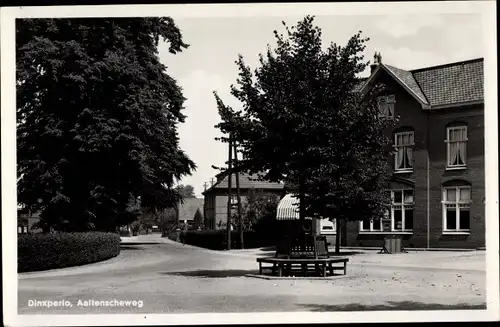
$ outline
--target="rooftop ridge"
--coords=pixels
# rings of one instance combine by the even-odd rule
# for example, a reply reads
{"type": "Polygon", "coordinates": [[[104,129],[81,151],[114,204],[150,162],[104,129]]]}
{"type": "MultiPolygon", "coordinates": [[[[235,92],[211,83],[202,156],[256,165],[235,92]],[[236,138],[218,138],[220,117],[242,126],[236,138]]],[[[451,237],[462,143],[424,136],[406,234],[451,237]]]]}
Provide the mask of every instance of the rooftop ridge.
{"type": "MultiPolygon", "coordinates": [[[[435,69],[448,67],[455,66],[460,64],[464,64],[484,61],[484,58],[474,58],[476,59],[471,59],[460,61],[449,63],[432,66],[421,68],[409,70],[407,70],[408,72],[415,73],[423,71],[435,69]]],[[[399,67],[394,67],[397,68],[399,67]]]]}

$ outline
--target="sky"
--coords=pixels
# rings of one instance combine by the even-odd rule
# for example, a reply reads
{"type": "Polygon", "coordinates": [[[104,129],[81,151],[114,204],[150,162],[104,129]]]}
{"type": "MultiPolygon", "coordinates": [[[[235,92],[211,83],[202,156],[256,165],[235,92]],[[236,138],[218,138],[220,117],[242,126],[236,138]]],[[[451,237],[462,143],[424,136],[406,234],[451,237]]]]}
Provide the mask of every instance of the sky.
{"type": "MultiPolygon", "coordinates": [[[[193,185],[196,195],[201,198],[205,182],[209,183],[217,172],[211,165],[223,166],[228,156],[227,145],[214,140],[220,134],[215,126],[220,120],[212,91],[217,91],[225,103],[235,108],[240,106],[239,102],[229,94],[230,84],[236,84],[237,72],[235,61],[241,53],[246,63],[253,69],[257,67],[259,53],[265,53],[268,44],[274,45],[274,30],[284,32],[282,21],[294,26],[304,16],[260,17],[184,17],[180,18],[172,17],[181,30],[184,40],[191,47],[175,55],[170,54],[166,43],[160,44],[159,49],[160,60],[167,66],[167,73],[178,81],[186,98],[184,113],[187,117],[185,122],[179,125],[180,146],[197,165],[196,171],[182,179],[181,183],[193,185]]],[[[326,47],[332,42],[343,45],[358,31],[362,31],[362,35],[370,38],[364,53],[366,60],[373,60],[374,51],[380,52],[384,63],[403,69],[416,69],[465,60],[485,57],[482,33],[481,16],[473,14],[441,14],[437,15],[419,14],[413,15],[315,16],[315,24],[322,29],[323,42],[326,47]]],[[[362,76],[369,75],[367,70],[362,76]]]]}

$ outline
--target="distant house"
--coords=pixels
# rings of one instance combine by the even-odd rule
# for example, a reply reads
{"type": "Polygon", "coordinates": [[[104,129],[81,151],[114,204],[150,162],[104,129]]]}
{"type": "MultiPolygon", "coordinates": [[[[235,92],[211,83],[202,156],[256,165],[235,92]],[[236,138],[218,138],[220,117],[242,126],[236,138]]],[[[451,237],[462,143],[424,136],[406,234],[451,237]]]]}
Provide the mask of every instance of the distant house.
{"type": "Polygon", "coordinates": [[[177,215],[177,219],[178,223],[184,223],[185,220],[189,225],[193,225],[194,219],[193,219],[196,212],[199,209],[202,214],[203,212],[204,199],[200,198],[192,197],[186,197],[178,206],[176,211],[177,215]]]}
{"type": "MultiPolygon", "coordinates": [[[[204,208],[205,228],[210,229],[219,229],[223,223],[227,222],[228,187],[228,178],[226,174],[219,174],[215,183],[203,193],[204,197],[204,208]]],[[[255,190],[260,195],[275,195],[279,198],[284,197],[284,185],[280,183],[273,183],[257,180],[258,175],[252,175],[241,173],[239,178],[241,202],[244,204],[248,195],[251,190],[255,190]]],[[[232,186],[232,201],[233,205],[237,205],[236,183],[236,179],[233,173],[231,180],[232,186]]]]}
{"type": "Polygon", "coordinates": [[[18,206],[18,216],[17,220],[18,230],[18,234],[25,234],[29,232],[33,232],[32,228],[34,224],[40,221],[40,216],[39,212],[37,212],[33,213],[28,210],[18,206]]]}

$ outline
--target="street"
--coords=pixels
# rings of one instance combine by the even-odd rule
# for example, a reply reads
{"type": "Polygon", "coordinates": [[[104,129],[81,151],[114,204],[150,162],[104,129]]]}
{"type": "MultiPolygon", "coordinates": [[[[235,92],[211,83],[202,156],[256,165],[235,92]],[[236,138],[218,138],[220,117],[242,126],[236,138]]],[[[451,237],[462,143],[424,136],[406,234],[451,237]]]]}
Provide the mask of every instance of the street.
{"type": "Polygon", "coordinates": [[[437,252],[411,251],[405,254],[386,255],[368,251],[349,256],[347,276],[328,280],[269,280],[247,277],[246,274],[257,273],[258,268],[255,258],[266,253],[260,250],[236,250],[229,252],[218,252],[184,245],[160,238],[156,235],[142,236],[147,242],[161,242],[157,244],[144,244],[139,241],[123,244],[120,256],[104,262],[78,267],[19,274],[19,289],[18,296],[19,314],[57,313],[66,314],[105,313],[190,313],[306,311],[415,310],[450,309],[483,309],[485,305],[485,252],[437,252]],[[77,303],[117,299],[125,301],[138,301],[143,305],[93,306],[82,306],[77,303]],[[70,301],[71,306],[56,307],[30,306],[30,300],[43,301],[70,301]]]}

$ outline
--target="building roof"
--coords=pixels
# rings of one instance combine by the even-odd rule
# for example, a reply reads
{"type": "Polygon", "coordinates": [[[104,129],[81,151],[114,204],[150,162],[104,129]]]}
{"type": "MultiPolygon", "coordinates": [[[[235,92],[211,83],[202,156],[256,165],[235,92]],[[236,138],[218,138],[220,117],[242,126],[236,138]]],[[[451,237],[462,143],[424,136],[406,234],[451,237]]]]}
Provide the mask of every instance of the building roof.
{"type": "Polygon", "coordinates": [[[203,214],[203,207],[204,199],[200,198],[184,198],[184,199],[183,203],[180,203],[178,207],[178,217],[179,221],[188,220],[193,220],[195,214],[198,208],[203,214]]]}
{"type": "MultiPolygon", "coordinates": [[[[239,173],[239,179],[240,189],[244,190],[247,189],[277,190],[282,190],[284,187],[284,185],[280,183],[273,183],[265,181],[258,180],[258,175],[256,174],[251,175],[244,173],[239,173]]],[[[228,177],[227,175],[222,178],[222,177],[213,185],[202,194],[204,194],[213,190],[220,189],[228,189],[228,177]]],[[[234,174],[232,174],[231,177],[232,188],[236,188],[236,179],[234,174]]]]}
{"type": "Polygon", "coordinates": [[[381,71],[385,71],[390,75],[421,103],[424,108],[429,109],[435,109],[458,105],[484,101],[484,60],[482,58],[472,60],[464,61],[414,70],[406,70],[380,63],[373,73],[364,83],[360,90],[365,89],[376,77],[381,71]]]}
{"type": "Polygon", "coordinates": [[[440,106],[479,101],[484,101],[484,70],[483,59],[477,59],[457,63],[415,70],[412,73],[420,87],[429,100],[431,106],[440,106]]]}
{"type": "Polygon", "coordinates": [[[389,65],[385,65],[402,83],[408,87],[408,88],[422,103],[429,104],[426,98],[426,97],[420,88],[413,75],[411,72],[400,69],[389,65]]]}

